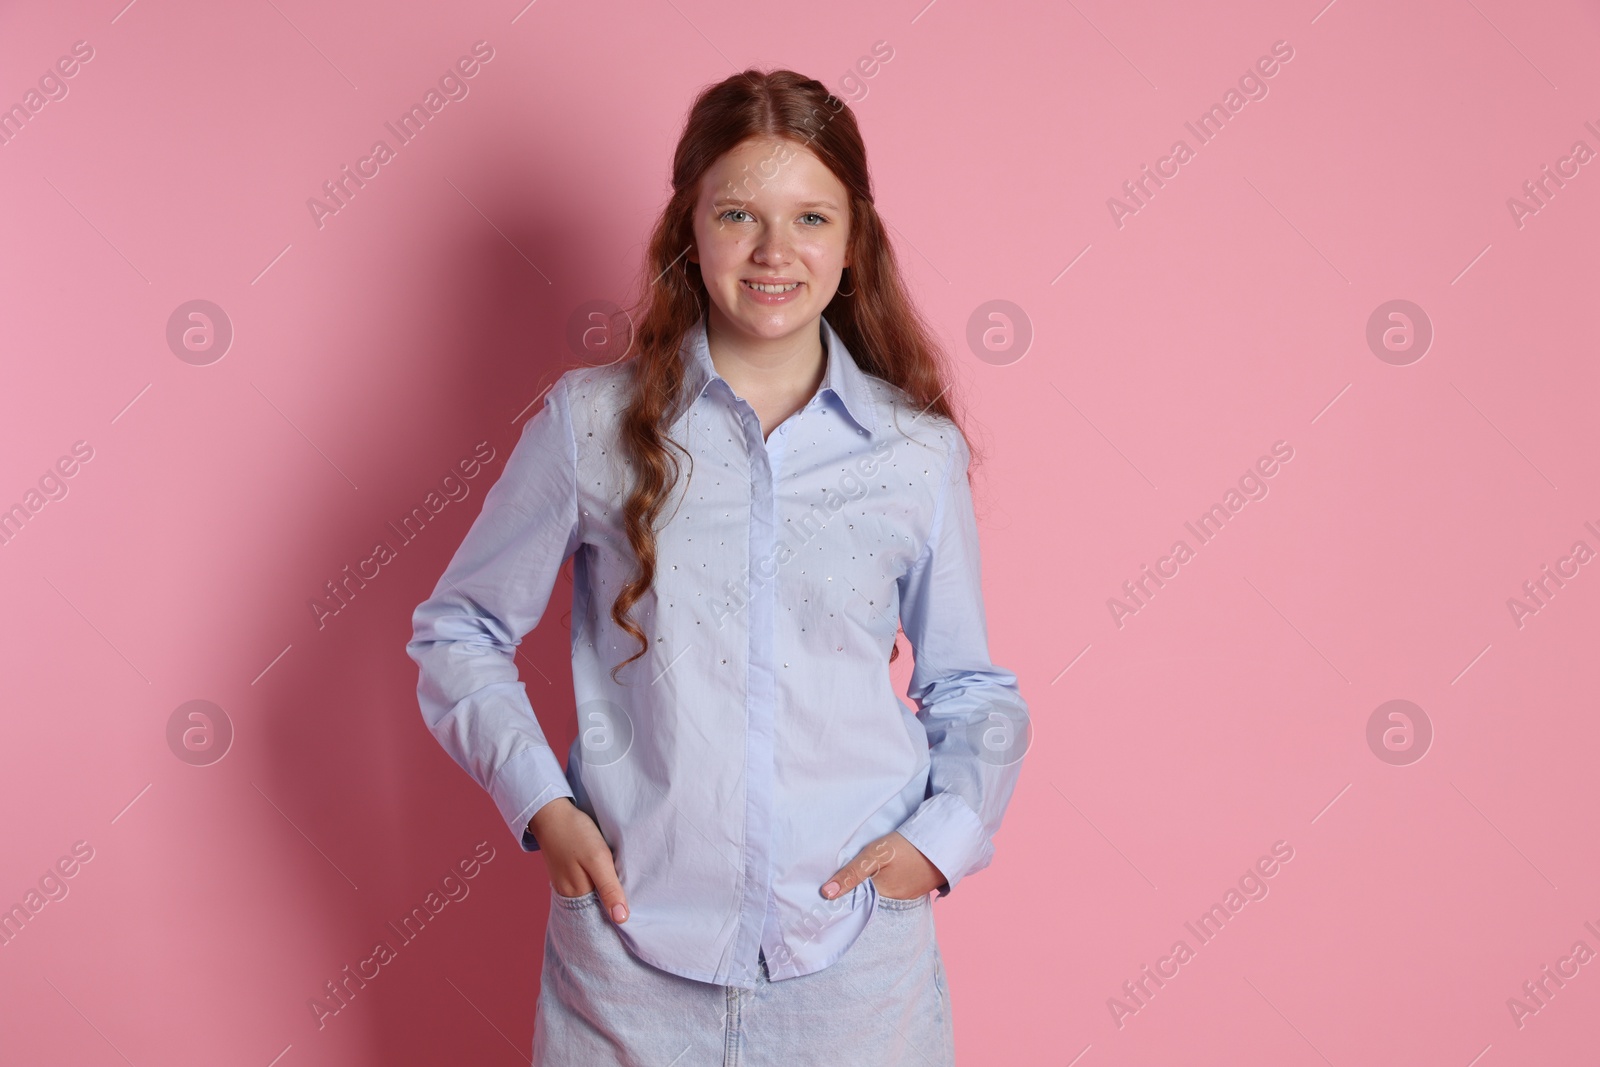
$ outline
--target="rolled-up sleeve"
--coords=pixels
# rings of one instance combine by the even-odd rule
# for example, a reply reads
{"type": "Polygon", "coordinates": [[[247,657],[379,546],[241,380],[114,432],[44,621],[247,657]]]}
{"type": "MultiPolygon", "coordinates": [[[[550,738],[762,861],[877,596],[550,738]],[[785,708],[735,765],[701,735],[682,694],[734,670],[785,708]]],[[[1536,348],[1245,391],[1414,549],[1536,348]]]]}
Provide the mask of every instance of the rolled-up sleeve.
{"type": "Polygon", "coordinates": [[[957,431],[933,516],[932,532],[920,557],[899,581],[902,626],[914,650],[914,666],[908,695],[915,701],[930,744],[929,786],[924,801],[897,830],[948,879],[938,894],[944,897],[966,875],[990,865],[995,850],[992,841],[1017,783],[1021,762],[1031,736],[1026,705],[1013,674],[990,661],[981,586],[979,540],[967,469],[970,451],[957,431]]]}
{"type": "Polygon", "coordinates": [[[419,667],[418,697],[422,716],[439,745],[488,793],[524,851],[537,851],[539,844],[526,829],[533,814],[551,800],[574,795],[559,760],[548,744],[518,674],[514,655],[522,637],[536,626],[545,611],[561,566],[579,546],[579,517],[576,496],[576,446],[565,378],[547,392],[543,407],[526,422],[499,478],[487,493],[480,512],[430,596],[413,613],[413,634],[405,649],[419,667]]]}

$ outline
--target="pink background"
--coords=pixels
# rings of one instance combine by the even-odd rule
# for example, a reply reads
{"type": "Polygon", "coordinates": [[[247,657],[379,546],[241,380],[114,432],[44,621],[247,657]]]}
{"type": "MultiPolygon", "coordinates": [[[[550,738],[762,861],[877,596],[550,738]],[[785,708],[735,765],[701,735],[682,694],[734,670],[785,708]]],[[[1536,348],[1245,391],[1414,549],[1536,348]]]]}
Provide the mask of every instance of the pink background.
{"type": "MultiPolygon", "coordinates": [[[[519,853],[489,801],[428,736],[415,703],[408,620],[466,530],[540,389],[577,358],[563,339],[580,304],[627,296],[692,93],[748,64],[808,72],[853,102],[910,283],[952,351],[985,463],[976,474],[993,656],[1020,676],[1037,732],[992,866],[936,905],[964,1064],[1574,1064],[1600,1047],[1600,959],[1519,1022],[1506,1002],[1582,942],[1600,952],[1596,799],[1599,566],[1590,561],[1520,627],[1507,602],[1581,540],[1600,550],[1594,318],[1600,162],[1587,163],[1521,225],[1506,202],[1582,141],[1600,151],[1600,15],[1578,2],[987,4],[454,3],[8,4],[0,13],[0,104],[16,103],[80,39],[94,56],[2,146],[0,508],[19,502],[79,440],[94,454],[0,552],[5,743],[0,752],[0,907],[19,903],[79,840],[94,854],[0,954],[0,1059],[6,1064],[515,1064],[529,1049],[547,902],[543,859],[519,853]],[[480,39],[494,52],[455,100],[320,229],[305,204],[480,39]],[[469,887],[320,1030],[308,1004],[484,840],[494,850],[469,887]],[[496,461],[320,629],[309,605],[483,440],[496,461]],[[1134,615],[1116,623],[1106,602],[1156,560],[1278,440],[1294,457],[1134,615]],[[168,347],[167,319],[193,298],[219,304],[236,333],[223,358],[195,366],[168,347]],[[1368,747],[1367,720],[1391,699],[1414,701],[1434,730],[1425,758],[1395,766],[1368,747]],[[191,699],[220,705],[235,734],[223,760],[191,766],[168,744],[168,720],[191,699]],[[1368,317],[1396,298],[1420,305],[1435,333],[1425,356],[1387,363],[1366,342],[1368,317]],[[1294,857],[1204,946],[1185,929],[1280,840],[1294,857]],[[1185,130],[1281,40],[1294,54],[1206,145],[1185,130]],[[1033,331],[1031,347],[978,357],[965,338],[990,300],[1012,301],[1033,331]],[[1106,202],[1182,137],[1195,155],[1119,227],[1106,202]],[[1195,954],[1141,1005],[1122,990],[1182,938],[1195,954]],[[882,40],[894,54],[868,77],[846,75],[882,40]]],[[[522,672],[559,750],[573,738],[564,589],[523,649],[522,672]]]]}

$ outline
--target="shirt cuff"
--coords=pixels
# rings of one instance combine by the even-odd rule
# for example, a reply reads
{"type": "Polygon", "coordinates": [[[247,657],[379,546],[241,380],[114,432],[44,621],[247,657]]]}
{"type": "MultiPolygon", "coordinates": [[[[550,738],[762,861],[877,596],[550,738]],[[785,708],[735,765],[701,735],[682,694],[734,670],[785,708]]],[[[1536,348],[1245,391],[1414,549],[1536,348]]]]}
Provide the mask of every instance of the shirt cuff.
{"type": "Polygon", "coordinates": [[[539,851],[540,845],[527,828],[532,816],[546,804],[560,797],[574,797],[573,792],[564,772],[550,746],[530,744],[500,769],[494,780],[490,793],[503,818],[524,852],[539,851]]]}
{"type": "Polygon", "coordinates": [[[927,798],[897,830],[934,865],[947,880],[938,890],[938,897],[945,897],[965,875],[987,866],[992,859],[994,849],[978,816],[963,798],[955,793],[941,792],[927,798]]]}

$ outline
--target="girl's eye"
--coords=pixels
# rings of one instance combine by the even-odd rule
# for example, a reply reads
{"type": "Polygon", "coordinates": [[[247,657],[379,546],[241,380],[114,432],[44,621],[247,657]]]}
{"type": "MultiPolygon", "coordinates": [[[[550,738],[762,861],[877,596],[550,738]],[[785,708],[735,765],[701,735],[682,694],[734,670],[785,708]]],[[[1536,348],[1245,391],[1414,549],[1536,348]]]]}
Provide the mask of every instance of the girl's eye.
{"type": "MultiPolygon", "coordinates": [[[[815,223],[808,223],[809,227],[824,224],[829,220],[817,212],[809,212],[802,215],[800,219],[815,219],[815,223]]],[[[719,221],[730,221],[730,215],[749,215],[744,209],[728,209],[719,216],[719,221]]]]}

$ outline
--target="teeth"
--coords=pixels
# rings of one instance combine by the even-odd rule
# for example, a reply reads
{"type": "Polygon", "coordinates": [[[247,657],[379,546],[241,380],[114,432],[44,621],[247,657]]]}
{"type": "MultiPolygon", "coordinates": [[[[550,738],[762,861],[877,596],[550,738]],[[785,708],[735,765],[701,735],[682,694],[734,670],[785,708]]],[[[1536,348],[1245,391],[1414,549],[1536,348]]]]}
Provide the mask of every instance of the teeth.
{"type": "Polygon", "coordinates": [[[777,294],[787,292],[797,287],[801,283],[790,283],[786,285],[768,285],[751,282],[746,282],[750,287],[760,292],[777,294]]]}

